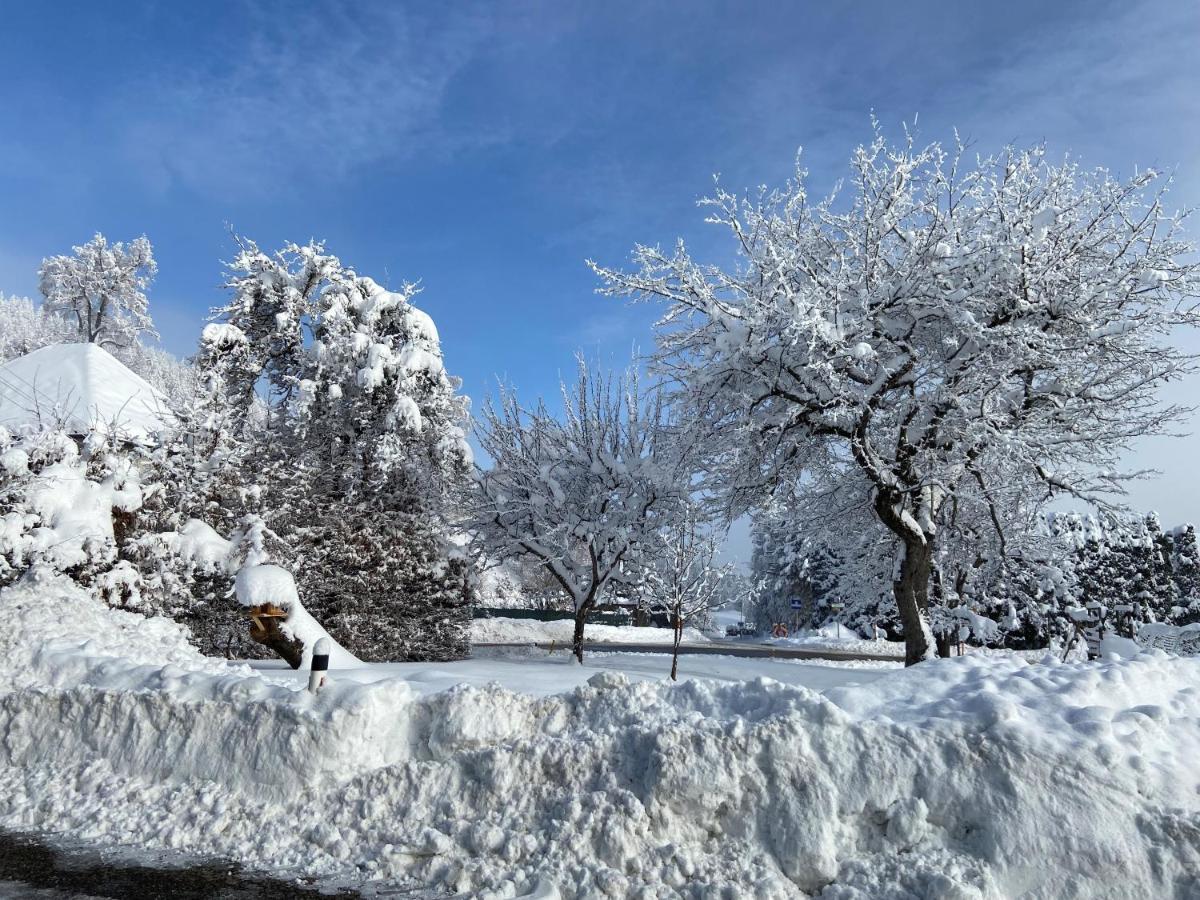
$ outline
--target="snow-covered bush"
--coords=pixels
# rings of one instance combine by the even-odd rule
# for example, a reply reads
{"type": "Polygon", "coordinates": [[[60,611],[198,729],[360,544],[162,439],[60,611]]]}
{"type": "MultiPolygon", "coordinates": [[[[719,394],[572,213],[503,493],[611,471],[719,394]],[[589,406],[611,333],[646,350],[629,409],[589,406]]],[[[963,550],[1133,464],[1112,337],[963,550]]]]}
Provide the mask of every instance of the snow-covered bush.
{"type": "Polygon", "coordinates": [[[95,588],[116,605],[139,610],[143,605],[136,571],[118,557],[124,527],[142,505],[143,494],[138,467],[128,456],[103,446],[81,450],[73,439],[61,431],[35,431],[17,436],[0,427],[0,509],[4,509],[0,529],[0,583],[11,583],[35,567],[50,574],[66,574],[82,586],[95,588]]]}

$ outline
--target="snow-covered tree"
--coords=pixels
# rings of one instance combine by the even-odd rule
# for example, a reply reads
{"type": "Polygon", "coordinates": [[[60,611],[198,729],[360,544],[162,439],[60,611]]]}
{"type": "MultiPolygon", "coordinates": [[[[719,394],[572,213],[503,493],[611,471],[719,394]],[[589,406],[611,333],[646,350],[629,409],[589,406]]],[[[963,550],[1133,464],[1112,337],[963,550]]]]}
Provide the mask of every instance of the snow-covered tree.
{"type": "Polygon", "coordinates": [[[1013,150],[973,162],[936,144],[891,146],[880,134],[853,155],[849,197],[809,198],[803,169],[784,189],[742,198],[721,189],[707,202],[711,221],[728,229],[741,262],[735,269],[698,263],[681,243],[672,251],[638,246],[635,273],[595,267],[609,293],[666,302],[659,328],[658,367],[679,382],[673,401],[702,434],[710,475],[733,515],[762,502],[779,483],[827,491],[832,483],[866,485],[857,492],[902,549],[893,589],[906,640],[906,662],[915,664],[935,652],[926,615],[945,506],[966,489],[994,493],[1014,467],[1035,480],[1042,498],[1065,495],[1100,504],[1121,487],[1120,456],[1134,438],[1163,431],[1182,411],[1155,403],[1159,386],[1193,369],[1194,357],[1171,342],[1176,327],[1196,324],[1197,264],[1178,217],[1166,215],[1156,173],[1146,171],[1124,180],[1068,162],[1053,164],[1041,149],[1013,150]]]}
{"type": "Polygon", "coordinates": [[[644,397],[635,371],[615,376],[599,374],[580,359],[575,386],[562,385],[563,413],[557,418],[542,400],[530,410],[521,406],[514,392],[503,388],[497,401],[487,403],[475,427],[479,443],[492,461],[491,468],[479,470],[468,525],[482,540],[489,555],[497,559],[523,557],[538,561],[569,599],[575,614],[573,646],[580,663],[583,658],[584,622],[623,567],[638,568],[688,494],[688,477],[672,447],[659,394],[644,397]]]}
{"type": "Polygon", "coordinates": [[[186,412],[196,403],[198,388],[197,373],[193,365],[160,348],[137,342],[115,354],[119,360],[161,392],[169,409],[174,413],[186,412]]]}
{"type": "Polygon", "coordinates": [[[450,658],[464,653],[470,569],[450,541],[444,521],[448,499],[468,471],[471,457],[464,430],[468,401],[458,393],[459,381],[445,371],[437,331],[429,317],[411,303],[418,290],[410,284],[393,293],[348,268],[318,244],[288,245],[276,253],[264,253],[251,241],[241,241],[226,280],[232,296],[205,329],[198,358],[200,397],[194,423],[207,503],[220,505],[227,519],[257,511],[287,546],[305,608],[319,619],[328,619],[340,642],[362,659],[450,658]]]}
{"type": "Polygon", "coordinates": [[[672,655],[671,678],[677,680],[678,652],[685,624],[707,623],[709,614],[725,599],[722,584],[732,574],[733,566],[716,564],[717,536],[705,526],[697,509],[687,509],[667,524],[660,533],[658,547],[646,569],[647,589],[668,611],[674,634],[672,655]]]}
{"type": "Polygon", "coordinates": [[[52,344],[67,342],[73,339],[74,331],[70,324],[60,317],[47,314],[44,309],[26,298],[0,294],[0,363],[7,361],[52,344]]]}
{"type": "Polygon", "coordinates": [[[1189,624],[1200,620],[1200,546],[1197,541],[1195,528],[1190,523],[1173,530],[1173,544],[1175,555],[1172,568],[1176,593],[1181,609],[1177,624],[1189,624]]]}
{"type": "Polygon", "coordinates": [[[298,579],[304,587],[304,604],[335,640],[362,658],[378,661],[400,660],[411,661],[458,659],[467,655],[473,591],[471,572],[467,557],[448,544],[439,523],[422,512],[381,511],[364,504],[353,507],[337,503],[331,516],[319,507],[323,500],[297,509],[311,521],[298,542],[298,579]]]}
{"type": "Polygon", "coordinates": [[[45,300],[44,307],[47,313],[61,317],[75,326],[76,342],[96,343],[111,351],[131,346],[141,334],[155,335],[148,311],[147,289],[157,271],[151,244],[144,235],[126,244],[121,242],[110,244],[102,234],[96,234],[88,243],[73,248],[73,255],[60,255],[45,258],[39,271],[40,288],[45,300]]]}

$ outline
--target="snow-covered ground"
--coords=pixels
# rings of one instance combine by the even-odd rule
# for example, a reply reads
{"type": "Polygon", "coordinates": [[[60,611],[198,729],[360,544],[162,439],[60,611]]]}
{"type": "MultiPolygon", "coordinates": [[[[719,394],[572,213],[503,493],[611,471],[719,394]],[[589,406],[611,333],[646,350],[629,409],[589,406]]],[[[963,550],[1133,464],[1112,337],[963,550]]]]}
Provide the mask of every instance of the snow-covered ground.
{"type": "Polygon", "coordinates": [[[584,669],[533,651],[457,664],[341,670],[315,698],[298,689],[294,673],[265,672],[199,657],[173,624],[109,610],[62,581],[0,592],[0,653],[11,673],[0,687],[0,828],[46,831],[101,843],[233,857],[252,867],[329,877],[332,883],[384,879],[392,886],[478,897],[711,897],[932,898],[1189,897],[1200,893],[1200,662],[1155,654],[1091,664],[975,656],[899,668],[849,670],[751,660],[687,659],[685,666],[713,666],[676,685],[663,680],[662,657],[592,656],[584,669]],[[767,666],[792,680],[740,679],[736,666],[767,666]]]}
{"type": "MultiPolygon", "coordinates": [[[[553,642],[571,644],[574,624],[571,620],[543,621],[502,617],[474,619],[471,626],[472,643],[534,643],[553,642]]],[[[585,639],[590,642],[669,644],[673,642],[673,631],[667,628],[620,626],[589,624],[585,626],[585,639]]],[[[702,632],[690,627],[684,629],[682,640],[688,643],[704,643],[710,639],[702,632]]]]}
{"type": "Polygon", "coordinates": [[[784,638],[764,637],[763,642],[774,646],[810,649],[826,649],[846,653],[859,653],[881,655],[894,655],[902,660],[904,655],[904,646],[900,643],[887,641],[883,639],[871,640],[864,639],[848,628],[843,627],[839,629],[835,624],[829,624],[818,630],[802,632],[784,638]]]}
{"type": "MultiPolygon", "coordinates": [[[[338,681],[368,684],[388,680],[402,680],[424,695],[462,685],[482,687],[496,683],[510,690],[540,696],[566,693],[584,686],[595,675],[602,672],[622,673],[632,682],[662,681],[670,671],[670,657],[663,654],[625,653],[588,653],[581,667],[565,648],[550,654],[538,649],[501,651],[477,648],[469,660],[446,663],[401,663],[373,664],[331,673],[338,681]]],[[[722,682],[745,681],[763,677],[789,684],[820,690],[841,685],[866,683],[880,677],[896,665],[887,663],[853,662],[847,665],[705,655],[679,657],[679,680],[701,679],[722,682]]],[[[296,685],[307,683],[307,672],[290,670],[282,661],[256,661],[249,664],[270,680],[296,685]]]]}

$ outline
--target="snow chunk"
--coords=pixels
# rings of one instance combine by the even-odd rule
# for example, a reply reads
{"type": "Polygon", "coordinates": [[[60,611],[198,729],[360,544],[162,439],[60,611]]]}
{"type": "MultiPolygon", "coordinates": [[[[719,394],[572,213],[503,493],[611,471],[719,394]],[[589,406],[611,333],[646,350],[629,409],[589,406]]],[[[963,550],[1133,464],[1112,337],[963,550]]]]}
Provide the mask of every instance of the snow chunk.
{"type": "Polygon", "coordinates": [[[286,609],[298,602],[298,594],[293,575],[282,567],[270,564],[244,566],[238,573],[235,582],[236,597],[241,604],[248,607],[270,603],[286,609]]]}
{"type": "Polygon", "coordinates": [[[875,356],[875,350],[868,342],[861,342],[854,345],[850,350],[850,354],[853,358],[861,360],[871,358],[875,356]]]}
{"type": "Polygon", "coordinates": [[[232,543],[224,538],[214,529],[200,519],[190,519],[177,530],[174,549],[182,559],[204,572],[215,572],[224,569],[227,565],[234,549],[232,543]]]}

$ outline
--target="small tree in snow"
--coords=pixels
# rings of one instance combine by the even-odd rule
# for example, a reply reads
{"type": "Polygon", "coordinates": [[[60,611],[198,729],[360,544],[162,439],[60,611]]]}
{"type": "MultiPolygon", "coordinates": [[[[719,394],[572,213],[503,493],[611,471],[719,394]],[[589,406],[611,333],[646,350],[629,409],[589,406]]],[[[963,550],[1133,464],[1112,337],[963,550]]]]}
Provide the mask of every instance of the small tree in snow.
{"type": "Polygon", "coordinates": [[[706,616],[725,599],[724,581],[732,575],[733,566],[715,566],[717,548],[716,535],[705,529],[695,511],[689,509],[668,524],[659,536],[660,544],[653,561],[647,568],[647,586],[657,601],[665,605],[670,615],[673,632],[671,679],[677,680],[678,653],[685,624],[706,616]]]}
{"type": "Polygon", "coordinates": [[[578,661],[583,662],[584,623],[622,567],[639,565],[641,555],[657,541],[657,533],[686,494],[686,481],[670,450],[662,406],[657,395],[643,398],[634,372],[616,378],[591,371],[581,358],[575,387],[562,386],[564,414],[557,419],[541,400],[534,409],[522,408],[513,392],[503,389],[497,403],[488,402],[477,425],[478,441],[492,461],[492,468],[478,472],[470,524],[495,559],[528,557],[542,565],[571,601],[575,615],[573,646],[578,661]]]}
{"type": "Polygon", "coordinates": [[[89,243],[74,247],[74,255],[59,255],[44,259],[39,272],[41,291],[45,299],[45,310],[74,324],[78,342],[98,344],[111,351],[131,346],[142,333],[156,336],[148,312],[148,300],[145,292],[157,271],[150,242],[144,235],[130,242],[109,244],[103,235],[97,233],[89,243]]]}
{"type": "Polygon", "coordinates": [[[1085,172],[1073,163],[1052,164],[1040,149],[1008,151],[970,166],[962,152],[947,154],[939,145],[891,147],[879,134],[853,155],[850,198],[810,199],[802,170],[784,189],[743,199],[721,189],[707,204],[712,222],[728,228],[741,264],[732,270],[695,262],[681,242],[672,253],[650,246],[636,249],[637,273],[596,268],[610,293],[664,301],[668,308],[659,328],[658,364],[678,380],[679,417],[702,432],[710,472],[734,514],[762,502],[778,485],[829,487],[831,479],[864,485],[865,503],[903,550],[893,587],[911,665],[934,652],[926,614],[944,507],[965,489],[995,492],[1013,466],[1035,479],[1042,498],[1065,494],[1097,504],[1122,485],[1119,458],[1132,439],[1163,431],[1182,411],[1155,403],[1159,386],[1193,369],[1194,357],[1170,343],[1173,328],[1196,324],[1197,262],[1180,235],[1181,219],[1165,215],[1154,172],[1119,181],[1103,171],[1085,172]]]}

